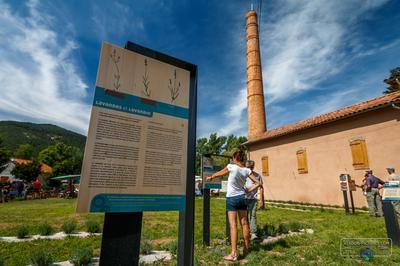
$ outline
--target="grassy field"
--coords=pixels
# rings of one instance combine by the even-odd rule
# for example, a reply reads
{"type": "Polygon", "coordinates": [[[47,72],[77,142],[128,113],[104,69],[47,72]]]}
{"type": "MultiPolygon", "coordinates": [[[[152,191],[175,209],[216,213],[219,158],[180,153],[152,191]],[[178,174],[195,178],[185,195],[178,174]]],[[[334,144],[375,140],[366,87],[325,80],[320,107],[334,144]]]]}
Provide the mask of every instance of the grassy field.
{"type": "MultiPolygon", "coordinates": [[[[345,238],[386,238],[386,233],[383,218],[371,218],[365,213],[347,216],[341,211],[326,210],[298,211],[271,207],[258,212],[258,223],[261,227],[266,224],[277,226],[283,222],[297,222],[315,230],[315,234],[309,234],[287,238],[274,244],[266,245],[256,244],[252,246],[251,251],[244,259],[236,264],[257,265],[323,265],[327,264],[342,265],[358,265],[364,262],[359,258],[345,258],[340,255],[340,239],[345,238]]],[[[103,219],[103,214],[76,214],[74,211],[76,200],[48,199],[47,200],[17,201],[0,205],[0,236],[9,236],[16,235],[18,226],[27,225],[31,234],[38,233],[38,226],[45,222],[50,223],[58,232],[63,223],[68,220],[73,219],[78,222],[78,230],[84,230],[86,219],[94,220],[101,223],[103,219]]],[[[99,256],[101,236],[93,236],[85,239],[70,237],[64,240],[37,240],[32,242],[16,243],[10,243],[0,242],[0,257],[4,257],[6,265],[27,265],[31,254],[38,250],[50,250],[57,261],[68,260],[75,249],[85,246],[93,248],[95,255],[99,256]]],[[[196,201],[195,241],[195,265],[216,265],[221,263],[221,257],[229,252],[229,246],[224,245],[225,229],[225,199],[212,199],[211,206],[211,248],[205,248],[202,244],[202,201],[199,197],[196,201]]],[[[173,250],[176,245],[178,230],[178,212],[148,212],[144,214],[143,227],[143,239],[151,243],[154,249],[166,249],[173,250]]],[[[376,257],[368,264],[375,265],[389,265],[400,264],[400,248],[393,248],[392,256],[384,257],[376,257]]]]}

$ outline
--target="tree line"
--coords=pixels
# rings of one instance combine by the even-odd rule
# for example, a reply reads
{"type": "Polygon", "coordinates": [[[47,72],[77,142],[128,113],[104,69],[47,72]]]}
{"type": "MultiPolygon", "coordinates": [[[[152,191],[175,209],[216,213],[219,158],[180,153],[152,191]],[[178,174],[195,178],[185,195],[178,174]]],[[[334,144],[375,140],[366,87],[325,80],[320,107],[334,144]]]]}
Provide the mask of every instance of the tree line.
{"type": "MultiPolygon", "coordinates": [[[[17,178],[30,182],[35,180],[39,175],[43,176],[48,185],[56,187],[60,185],[60,181],[53,181],[51,177],[74,174],[79,174],[81,170],[83,158],[83,150],[79,148],[67,145],[63,142],[59,142],[44,149],[36,156],[34,156],[34,147],[29,144],[22,144],[13,152],[6,149],[3,144],[0,138],[0,172],[9,161],[11,157],[20,159],[31,160],[31,163],[21,164],[17,164],[11,173],[17,178]],[[41,164],[48,164],[53,170],[51,174],[45,174],[41,173],[41,164]]],[[[212,133],[208,138],[204,137],[197,139],[196,148],[196,174],[200,174],[200,161],[201,155],[210,154],[214,154],[231,156],[235,150],[242,148],[243,143],[247,141],[247,137],[234,135],[224,136],[218,136],[217,133],[212,133]]]]}

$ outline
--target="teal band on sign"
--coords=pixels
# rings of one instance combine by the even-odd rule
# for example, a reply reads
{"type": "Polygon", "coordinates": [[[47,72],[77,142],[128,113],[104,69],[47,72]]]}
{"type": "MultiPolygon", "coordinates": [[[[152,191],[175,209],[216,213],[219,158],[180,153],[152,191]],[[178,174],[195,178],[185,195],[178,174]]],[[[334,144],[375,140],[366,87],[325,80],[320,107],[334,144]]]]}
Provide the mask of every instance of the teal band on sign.
{"type": "Polygon", "coordinates": [[[204,183],[204,188],[207,189],[221,189],[222,185],[220,184],[210,183],[206,183],[205,185],[204,183]]]}
{"type": "Polygon", "coordinates": [[[382,199],[385,201],[400,201],[400,197],[386,197],[382,199]]]}
{"type": "Polygon", "coordinates": [[[184,119],[188,119],[189,115],[189,109],[174,105],[156,101],[149,99],[143,98],[133,95],[116,91],[108,90],[100,87],[96,87],[93,105],[97,107],[119,111],[142,116],[151,117],[153,116],[153,113],[157,113],[161,114],[180,118],[184,119]]]}
{"type": "Polygon", "coordinates": [[[148,194],[97,194],[91,201],[90,212],[130,212],[153,211],[172,211],[170,210],[184,211],[185,205],[186,200],[185,195],[170,195],[148,194]]]}

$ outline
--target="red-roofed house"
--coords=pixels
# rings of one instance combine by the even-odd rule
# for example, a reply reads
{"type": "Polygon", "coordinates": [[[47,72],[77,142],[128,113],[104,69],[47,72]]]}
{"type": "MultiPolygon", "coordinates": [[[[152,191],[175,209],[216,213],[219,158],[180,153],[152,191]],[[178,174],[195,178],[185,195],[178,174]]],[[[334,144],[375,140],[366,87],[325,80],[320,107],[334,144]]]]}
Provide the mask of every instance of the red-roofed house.
{"type": "MultiPolygon", "coordinates": [[[[32,160],[21,159],[17,158],[11,158],[9,162],[5,165],[4,164],[4,169],[0,172],[0,176],[2,180],[2,182],[10,181],[14,181],[14,177],[11,173],[14,168],[17,164],[27,164],[32,162],[32,160]]],[[[44,174],[51,174],[53,171],[52,167],[42,162],[41,167],[41,173],[44,174]]]]}
{"type": "MultiPolygon", "coordinates": [[[[52,173],[53,169],[48,165],[44,163],[40,163],[41,173],[50,174],[52,173]]],[[[11,161],[17,164],[27,164],[32,163],[32,160],[21,159],[15,158],[11,158],[11,161]]]]}
{"type": "MultiPolygon", "coordinates": [[[[366,169],[372,169],[374,174],[384,180],[387,179],[386,167],[394,165],[400,173],[400,92],[396,92],[353,105],[331,112],[271,130],[267,130],[260,134],[249,133],[250,138],[247,143],[249,157],[256,162],[256,170],[263,174],[266,186],[265,191],[266,199],[280,200],[339,205],[343,205],[343,196],[339,184],[339,175],[346,172],[360,185],[366,169]]],[[[367,205],[362,192],[359,188],[354,194],[355,205],[359,207],[367,205]]],[[[250,112],[248,119],[252,119],[250,112]]]]}

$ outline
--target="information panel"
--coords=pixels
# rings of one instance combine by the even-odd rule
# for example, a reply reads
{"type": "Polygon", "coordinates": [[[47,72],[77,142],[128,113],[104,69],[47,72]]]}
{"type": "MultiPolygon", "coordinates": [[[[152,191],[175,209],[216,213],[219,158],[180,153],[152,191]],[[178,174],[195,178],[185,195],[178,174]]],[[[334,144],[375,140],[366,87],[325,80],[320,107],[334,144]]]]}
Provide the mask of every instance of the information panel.
{"type": "Polygon", "coordinates": [[[346,174],[341,174],[339,177],[340,181],[340,185],[341,191],[347,191],[348,189],[347,181],[348,175],[346,174]]]}
{"type": "Polygon", "coordinates": [[[185,204],[189,126],[190,71],[151,57],[103,42],[100,59],[88,134],[83,163],[77,209],[78,212],[126,212],[164,210],[184,210],[185,204]]]}
{"type": "Polygon", "coordinates": [[[204,156],[203,159],[202,177],[203,181],[203,188],[208,189],[220,189],[221,187],[221,183],[222,179],[221,177],[212,179],[211,181],[206,181],[206,178],[210,176],[214,173],[222,169],[222,167],[214,165],[213,158],[204,156]]]}
{"type": "Polygon", "coordinates": [[[384,184],[383,195],[383,200],[400,201],[400,181],[389,181],[384,184]]]}

